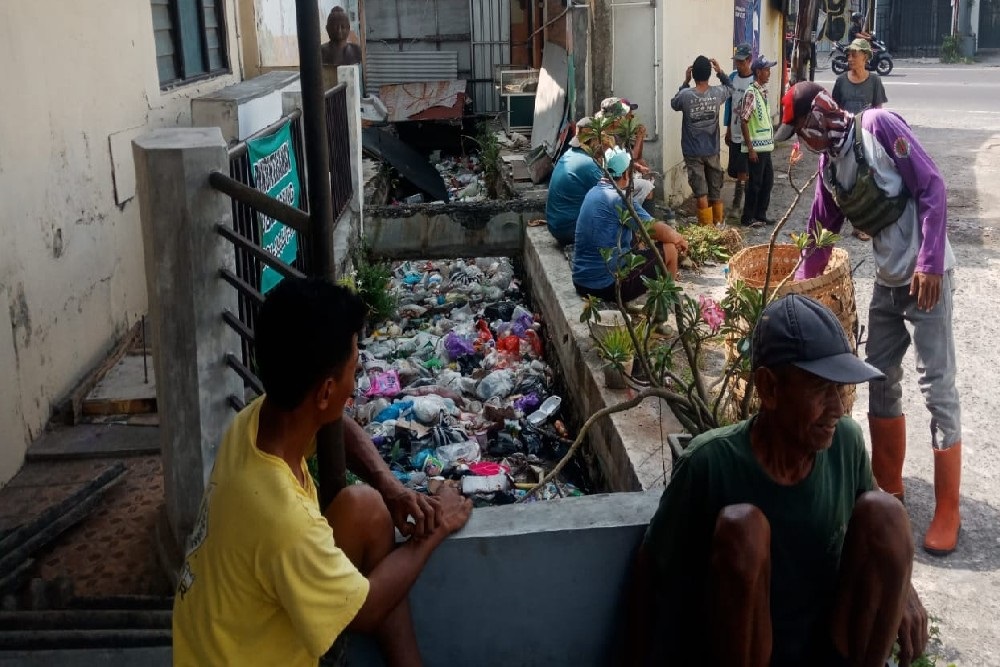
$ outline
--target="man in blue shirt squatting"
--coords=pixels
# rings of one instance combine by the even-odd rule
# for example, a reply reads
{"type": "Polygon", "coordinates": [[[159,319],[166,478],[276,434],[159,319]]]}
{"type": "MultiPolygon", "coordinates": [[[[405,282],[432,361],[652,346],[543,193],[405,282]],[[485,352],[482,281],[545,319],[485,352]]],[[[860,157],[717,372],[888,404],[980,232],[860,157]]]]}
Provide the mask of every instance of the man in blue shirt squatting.
{"type": "MultiPolygon", "coordinates": [[[[585,144],[580,140],[581,130],[591,125],[592,121],[591,117],[585,117],[576,122],[576,133],[570,142],[570,147],[557,161],[550,179],[546,204],[546,223],[551,234],[561,245],[573,244],[577,219],[583,200],[592,187],[602,179],[603,172],[592,156],[584,148],[585,144]]],[[[597,141],[587,142],[596,145],[597,141]]]]}
{"type": "Polygon", "coordinates": [[[883,378],[882,372],[857,357],[834,313],[807,296],[792,294],[773,301],[764,310],[751,339],[751,366],[761,409],[753,418],[698,435],[680,457],[638,552],[630,606],[630,665],[648,665],[653,655],[674,657],[670,664],[739,667],[883,667],[897,638],[901,647],[899,664],[904,667],[923,652],[928,638],[927,615],[910,581],[915,546],[905,508],[895,497],[876,488],[860,425],[845,415],[840,386],[883,378]],[[649,650],[655,622],[657,650],[649,650]]]}
{"type": "MultiPolygon", "coordinates": [[[[572,278],[577,293],[584,296],[591,295],[606,301],[616,301],[614,272],[619,268],[623,257],[632,248],[635,238],[633,226],[636,222],[630,218],[626,224],[622,224],[620,213],[626,208],[614,185],[624,191],[628,184],[631,156],[623,148],[615,146],[604,152],[604,165],[614,182],[604,178],[588,192],[581,207],[576,226],[572,278]],[[601,253],[601,249],[613,249],[609,267],[601,253]]],[[[650,237],[657,242],[667,268],[673,277],[677,278],[679,255],[687,252],[688,246],[686,239],[664,221],[653,221],[649,228],[650,237]]],[[[655,248],[639,248],[633,250],[644,258],[644,262],[630,273],[620,284],[622,301],[631,301],[646,291],[642,276],[656,278],[658,264],[655,248]]],[[[653,219],[643,208],[636,206],[636,212],[641,222],[648,222],[653,219]]]]}

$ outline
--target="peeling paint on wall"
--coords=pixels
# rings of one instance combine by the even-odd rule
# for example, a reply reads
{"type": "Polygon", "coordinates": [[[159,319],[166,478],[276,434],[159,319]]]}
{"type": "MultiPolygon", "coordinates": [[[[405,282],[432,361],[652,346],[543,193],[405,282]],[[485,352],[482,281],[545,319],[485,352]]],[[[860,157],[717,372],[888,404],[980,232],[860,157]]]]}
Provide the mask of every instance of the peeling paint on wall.
{"type": "Polygon", "coordinates": [[[19,349],[18,340],[18,334],[20,330],[24,348],[29,347],[31,342],[32,330],[31,318],[27,301],[22,282],[18,282],[12,294],[8,293],[9,303],[9,315],[14,338],[15,354],[17,355],[19,349]]]}

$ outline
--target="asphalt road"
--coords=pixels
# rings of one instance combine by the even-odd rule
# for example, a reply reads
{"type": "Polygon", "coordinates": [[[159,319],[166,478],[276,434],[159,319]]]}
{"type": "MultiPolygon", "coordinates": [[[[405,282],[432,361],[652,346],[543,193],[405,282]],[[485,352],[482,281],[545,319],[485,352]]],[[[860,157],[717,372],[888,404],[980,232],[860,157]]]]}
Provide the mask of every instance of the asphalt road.
{"type": "MultiPolygon", "coordinates": [[[[911,348],[904,360],[903,399],[907,422],[908,449],[904,471],[907,505],[917,549],[912,580],[930,614],[937,618],[945,656],[960,667],[997,667],[1000,663],[1000,522],[1000,429],[996,420],[1000,412],[1000,160],[1000,67],[923,65],[901,62],[884,81],[890,108],[900,113],[913,128],[924,149],[936,162],[948,186],[949,236],[957,261],[953,319],[963,426],[962,535],[957,552],[946,558],[930,557],[920,547],[934,507],[932,450],[930,446],[929,415],[918,386],[915,359],[911,348]]],[[[838,244],[849,251],[852,265],[859,265],[854,274],[858,317],[865,325],[873,281],[871,246],[848,235],[838,244]]],[[[776,148],[774,159],[776,180],[769,214],[779,219],[794,196],[786,175],[788,144],[776,148]]],[[[809,190],[780,234],[804,229],[812,197],[809,190]]],[[[860,385],[852,416],[867,430],[868,387],[860,385]]],[[[799,183],[816,167],[816,157],[811,154],[795,169],[799,183]]],[[[747,243],[765,243],[772,229],[754,230],[747,243]]],[[[834,78],[828,68],[817,72],[817,82],[832,88],[834,78]]],[[[724,200],[730,196],[732,187],[727,178],[724,200]]],[[[706,290],[704,283],[691,287],[706,290]]]]}

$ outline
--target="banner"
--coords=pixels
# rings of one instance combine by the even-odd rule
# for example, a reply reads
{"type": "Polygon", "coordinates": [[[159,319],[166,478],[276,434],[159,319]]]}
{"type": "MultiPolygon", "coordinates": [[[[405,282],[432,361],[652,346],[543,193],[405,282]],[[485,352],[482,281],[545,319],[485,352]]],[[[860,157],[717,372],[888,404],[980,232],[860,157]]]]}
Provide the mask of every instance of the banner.
{"type": "Polygon", "coordinates": [[[734,24],[733,47],[746,42],[751,45],[754,58],[759,54],[761,14],[761,0],[734,0],[734,24]]]}
{"type": "MultiPolygon", "coordinates": [[[[266,137],[246,141],[255,185],[257,189],[293,207],[299,207],[301,189],[291,137],[290,122],[286,122],[278,131],[266,137]]],[[[296,260],[298,249],[296,232],[291,228],[265,215],[258,213],[261,247],[287,264],[291,264],[296,260]]],[[[282,275],[265,264],[261,273],[261,292],[265,294],[281,281],[282,275]]]]}

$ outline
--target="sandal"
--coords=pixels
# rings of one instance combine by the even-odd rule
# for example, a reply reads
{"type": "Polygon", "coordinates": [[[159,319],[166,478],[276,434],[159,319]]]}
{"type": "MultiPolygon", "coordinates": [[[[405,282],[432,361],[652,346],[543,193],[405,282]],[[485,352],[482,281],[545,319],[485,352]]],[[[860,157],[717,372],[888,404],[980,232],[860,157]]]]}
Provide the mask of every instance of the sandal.
{"type": "Polygon", "coordinates": [[[852,232],[852,236],[862,241],[869,241],[873,238],[866,233],[855,228],[852,232]]]}

